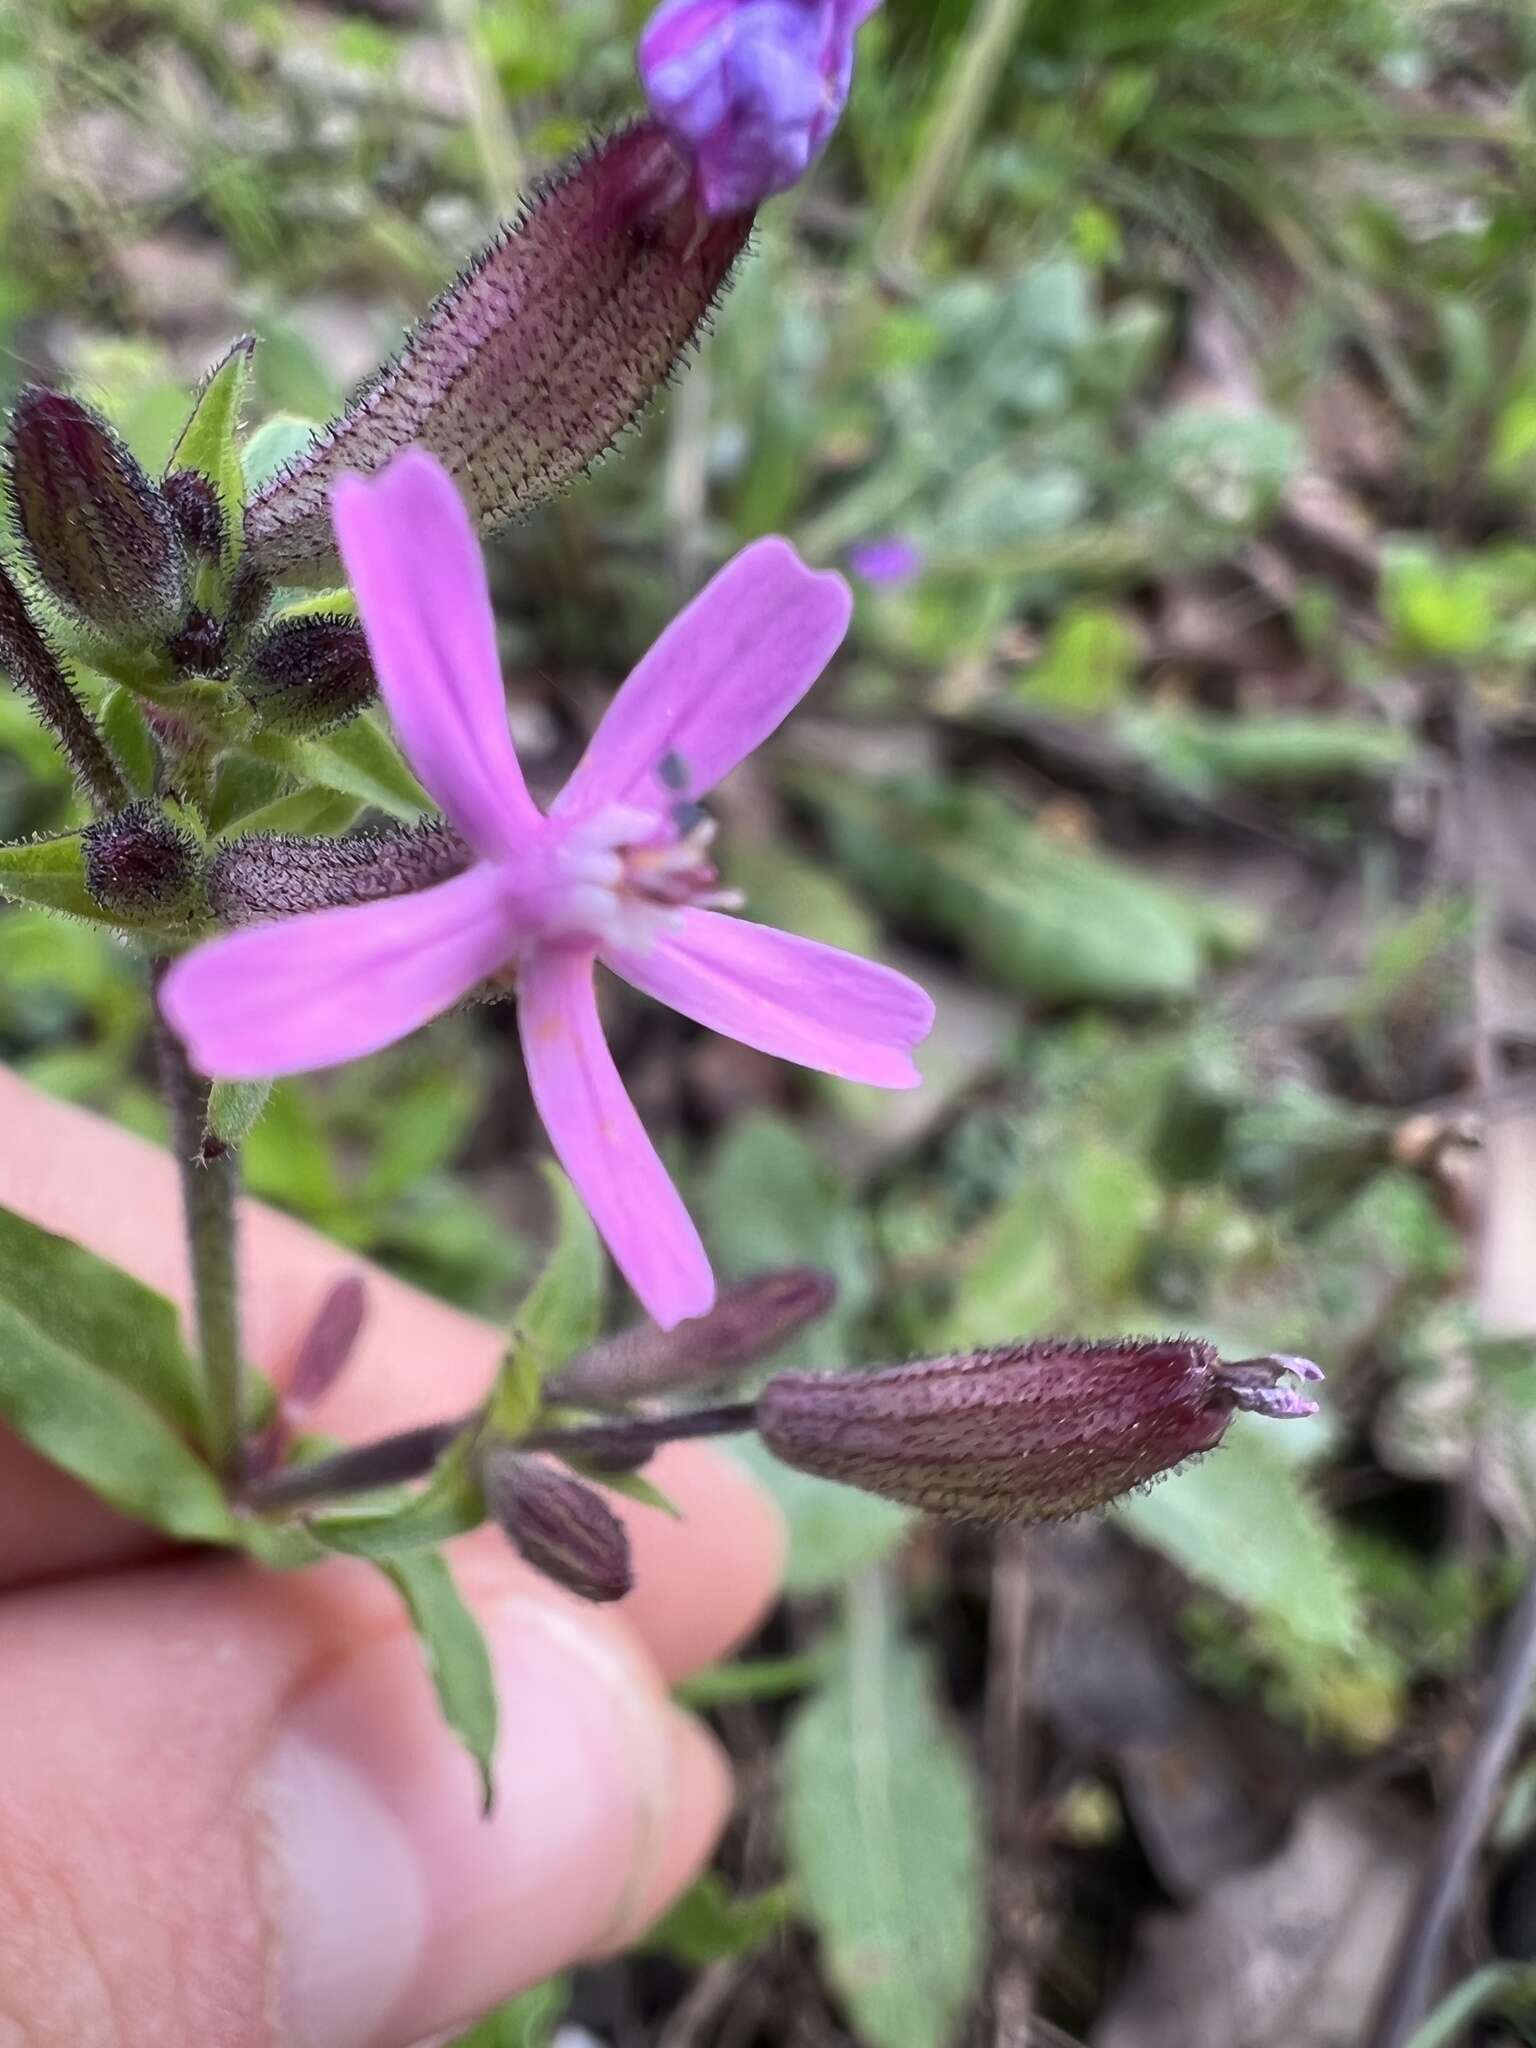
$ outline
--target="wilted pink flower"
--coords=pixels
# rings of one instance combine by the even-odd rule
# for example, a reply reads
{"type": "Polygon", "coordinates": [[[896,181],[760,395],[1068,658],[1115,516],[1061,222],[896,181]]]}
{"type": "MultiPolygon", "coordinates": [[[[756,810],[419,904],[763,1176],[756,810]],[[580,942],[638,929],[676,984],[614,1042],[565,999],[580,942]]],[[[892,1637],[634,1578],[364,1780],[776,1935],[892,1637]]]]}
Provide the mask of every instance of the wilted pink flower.
{"type": "Polygon", "coordinates": [[[795,184],[827,142],[846,102],[851,82],[855,33],[881,0],[662,0],[639,40],[638,65],[652,111],[692,157],[706,210],[716,218],[752,210],[764,198],[795,184]]]}
{"type": "Polygon", "coordinates": [[[602,1035],[592,973],[598,959],[632,985],[705,1025],[759,1049],[849,1079],[898,1089],[919,1083],[910,1052],[932,1025],[929,997],[904,975],[826,946],[725,915],[699,799],[772,732],[819,676],[846,631],[851,599],[839,576],[809,571],[783,539],[766,538],[741,551],[670,626],[620,690],[585,754],[546,816],[530,799],[511,743],[484,567],[464,503],[436,458],[412,449],[370,482],[346,477],[333,490],[336,537],[359,603],[382,693],[405,754],[476,857],[466,871],[427,889],[374,903],[308,913],[209,941],[175,965],[162,983],[161,1006],[204,1073],[235,1080],[267,1077],[346,1062],[401,1038],[489,979],[515,987],[531,1089],[556,1151],[648,1314],[664,1328],[709,1309],[716,1289],[699,1236],[629,1101],[602,1035]]]}

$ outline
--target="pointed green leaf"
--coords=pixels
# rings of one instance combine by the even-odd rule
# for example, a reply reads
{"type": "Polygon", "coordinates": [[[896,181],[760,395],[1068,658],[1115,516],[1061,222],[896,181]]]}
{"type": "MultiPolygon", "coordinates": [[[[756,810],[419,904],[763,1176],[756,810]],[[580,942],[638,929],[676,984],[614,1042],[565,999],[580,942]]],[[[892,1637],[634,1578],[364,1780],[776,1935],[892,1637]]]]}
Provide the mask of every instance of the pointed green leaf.
{"type": "Polygon", "coordinates": [[[404,822],[416,822],[432,805],[404,762],[382,723],[370,711],[331,735],[310,740],[297,740],[269,732],[254,732],[244,744],[247,754],[287,770],[301,785],[314,784],[356,798],[404,822]]]}
{"type": "Polygon", "coordinates": [[[479,1772],[485,1812],[490,1812],[494,1799],[493,1766],[498,1724],[498,1712],[493,1668],[480,1626],[461,1598],[445,1560],[435,1551],[382,1562],[380,1567],[400,1591],[423,1651],[444,1718],[468,1752],[479,1772]]]}
{"type": "Polygon", "coordinates": [[[229,1542],[233,1520],[214,1475],[179,1432],[200,1430],[203,1396],[170,1302],[83,1248],[39,1229],[8,1210],[0,1210],[0,1418],[35,1449],[125,1513],[186,1539],[229,1542]]]}
{"type": "Polygon", "coordinates": [[[270,1100],[273,1084],[270,1080],[256,1081],[221,1081],[215,1083],[211,1092],[207,1121],[210,1132],[225,1145],[233,1147],[242,1144],[256,1124],[270,1100]]]}
{"type": "Polygon", "coordinates": [[[221,831],[221,839],[256,833],[272,833],[306,837],[337,837],[354,821],[363,806],[360,799],[321,787],[290,791],[240,816],[221,831]]]}
{"type": "Polygon", "coordinates": [[[785,1845],[805,1917],[819,1936],[825,1970],[867,2048],[949,2048],[980,1975],[985,1914],[979,1801],[968,1756],[936,1710],[930,1661],[920,1652],[895,1638],[886,1621],[863,1614],[863,1587],[856,1591],[855,1629],[824,1690],[795,1714],[783,1752],[785,1845]]]}
{"type": "Polygon", "coordinates": [[[83,837],[77,832],[0,846],[0,895],[112,928],[117,923],[96,904],[86,887],[83,837]]]}
{"type": "Polygon", "coordinates": [[[46,1231],[12,1211],[0,1207],[0,1299],[45,1329],[51,1338],[83,1356],[151,1402],[178,1426],[197,1433],[205,1417],[200,1373],[183,1342],[178,1314],[172,1303],[125,1272],[69,1240],[46,1231]]]}
{"type": "Polygon", "coordinates": [[[226,537],[224,567],[233,567],[242,546],[246,485],[238,448],[240,414],[255,347],[254,337],[246,336],[235,342],[201,388],[195,407],[167,463],[166,475],[189,469],[204,477],[215,489],[223,516],[226,537]]]}
{"type": "Polygon", "coordinates": [[[158,750],[138,700],[131,691],[120,685],[113,685],[103,698],[99,721],[103,735],[133,794],[140,797],[150,797],[155,790],[159,764],[158,750]]]}

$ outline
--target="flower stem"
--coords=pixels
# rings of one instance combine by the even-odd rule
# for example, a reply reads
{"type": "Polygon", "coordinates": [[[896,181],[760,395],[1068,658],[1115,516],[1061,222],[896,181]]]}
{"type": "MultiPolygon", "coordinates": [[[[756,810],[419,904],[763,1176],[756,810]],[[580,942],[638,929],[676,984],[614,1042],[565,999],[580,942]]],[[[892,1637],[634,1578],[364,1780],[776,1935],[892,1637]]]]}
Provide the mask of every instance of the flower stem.
{"type": "MultiPolygon", "coordinates": [[[[483,1409],[456,1418],[396,1434],[263,1479],[246,1487],[244,1498],[249,1507],[262,1511],[298,1507],[424,1476],[453,1442],[482,1421],[483,1409]]],[[[754,1427],[755,1405],[737,1403],[683,1414],[622,1418],[597,1424],[536,1430],[521,1439],[518,1448],[530,1452],[547,1451],[628,1470],[664,1444],[681,1440],[739,1433],[754,1427]]]]}
{"type": "MultiPolygon", "coordinates": [[[[233,1488],[243,1477],[243,1391],[238,1312],[235,1209],[238,1168],[235,1152],[205,1135],[210,1085],[193,1073],[179,1043],[163,1021],[157,1021],[156,1050],[162,1089],[171,1114],[173,1147],[181,1174],[183,1206],[193,1284],[196,1331],[206,1390],[205,1445],[209,1456],[233,1488]]],[[[153,969],[158,984],[164,962],[153,969]]]]}

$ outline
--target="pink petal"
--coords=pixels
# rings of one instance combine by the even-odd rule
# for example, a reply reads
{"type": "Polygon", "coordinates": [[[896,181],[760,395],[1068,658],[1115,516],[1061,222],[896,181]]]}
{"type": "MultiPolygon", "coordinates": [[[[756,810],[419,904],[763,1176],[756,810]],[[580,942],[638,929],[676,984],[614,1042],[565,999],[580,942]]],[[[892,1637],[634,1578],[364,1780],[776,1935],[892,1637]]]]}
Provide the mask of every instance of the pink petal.
{"type": "Polygon", "coordinates": [[[772,733],[822,673],[846,632],[852,601],[845,582],[833,572],[812,572],[782,538],[765,538],[740,551],[669,626],[623,684],[555,807],[557,815],[622,801],[670,804],[680,794],[702,796],[772,733]],[[656,770],[668,761],[667,780],[658,780],[656,770]]]}
{"type": "Polygon", "coordinates": [[[605,1041],[596,1005],[592,955],[576,949],[544,948],[535,953],[519,975],[519,1023],[532,1094],[555,1151],[620,1268],[650,1317],[664,1330],[710,1309],[715,1299],[714,1279],[699,1235],[627,1096],[605,1041]]]}
{"type": "Polygon", "coordinates": [[[400,1039],[444,1010],[505,963],[515,941],[500,873],[487,863],[430,889],[365,905],[318,911],[251,928],[197,947],[172,967],[160,990],[161,1009],[202,1074],[235,1080],[273,1077],[347,1062],[400,1039]]]}
{"type": "Polygon", "coordinates": [[[383,696],[400,744],[422,783],[475,850],[489,859],[514,854],[543,821],[528,794],[511,740],[484,563],[470,517],[446,469],[423,449],[408,449],[372,481],[346,475],[332,487],[331,506],[338,546],[355,593],[383,696]]]}
{"type": "Polygon", "coordinates": [[[922,1081],[909,1052],[931,1029],[935,1006],[917,983],[887,967],[820,943],[718,913],[692,909],[682,912],[679,925],[643,952],[604,950],[604,962],[631,984],[708,1028],[770,1054],[847,1079],[895,1089],[916,1087],[922,1081]]]}

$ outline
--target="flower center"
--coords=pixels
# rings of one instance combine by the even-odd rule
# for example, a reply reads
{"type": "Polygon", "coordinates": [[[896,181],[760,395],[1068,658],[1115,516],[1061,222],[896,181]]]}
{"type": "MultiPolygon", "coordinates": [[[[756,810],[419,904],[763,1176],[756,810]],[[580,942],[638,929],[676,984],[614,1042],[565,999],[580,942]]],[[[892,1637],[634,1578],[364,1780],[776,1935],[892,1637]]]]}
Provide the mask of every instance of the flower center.
{"type": "Polygon", "coordinates": [[[696,806],[679,803],[670,814],[626,805],[609,805],[572,828],[561,851],[562,888],[550,922],[555,928],[584,933],[601,943],[644,948],[674,923],[683,908],[738,909],[744,900],[739,892],[722,888],[710,851],[717,825],[696,806]]]}

